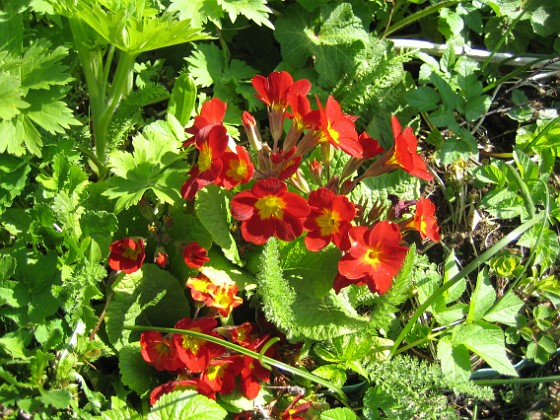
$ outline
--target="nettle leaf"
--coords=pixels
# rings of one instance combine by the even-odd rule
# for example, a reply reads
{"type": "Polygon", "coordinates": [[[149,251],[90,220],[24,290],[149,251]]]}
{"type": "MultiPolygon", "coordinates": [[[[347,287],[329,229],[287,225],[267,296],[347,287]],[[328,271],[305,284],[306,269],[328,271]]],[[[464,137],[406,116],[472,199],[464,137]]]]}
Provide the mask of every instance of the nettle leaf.
{"type": "Polygon", "coordinates": [[[229,206],[229,193],[224,189],[214,185],[209,185],[198,192],[196,197],[195,204],[196,216],[204,227],[211,235],[214,242],[221,246],[225,256],[231,261],[237,264],[241,265],[241,261],[236,243],[230,231],[231,217],[229,206]]]}
{"type": "Polygon", "coordinates": [[[153,264],[144,264],[141,269],[134,273],[125,276],[112,287],[114,294],[107,310],[105,321],[106,332],[110,342],[116,349],[120,349],[131,340],[138,339],[140,333],[133,333],[123,329],[123,325],[147,325],[172,326],[175,322],[189,315],[189,305],[182,286],[178,280],[166,271],[153,264]]]}
{"type": "Polygon", "coordinates": [[[515,294],[513,290],[509,290],[484,316],[483,319],[489,322],[495,323],[497,322],[511,326],[517,326],[516,316],[525,303],[515,294]]]}
{"type": "Polygon", "coordinates": [[[462,344],[458,345],[454,343],[451,336],[444,336],[439,340],[437,348],[437,357],[440,362],[443,373],[448,377],[455,378],[466,381],[469,379],[471,367],[470,362],[470,357],[468,349],[462,344]]]}
{"type": "Polygon", "coordinates": [[[155,387],[158,385],[158,379],[153,368],[143,359],[139,342],[134,342],[122,347],[119,352],[119,367],[122,383],[129,387],[139,395],[143,396],[150,392],[155,387]]]}
{"type": "Polygon", "coordinates": [[[522,219],[526,219],[528,215],[523,198],[519,195],[518,191],[507,188],[500,189],[493,189],[484,196],[481,201],[481,205],[492,217],[504,219],[509,219],[520,216],[522,219]]]}
{"type": "Polygon", "coordinates": [[[180,161],[182,157],[180,147],[184,139],[184,133],[178,134],[171,121],[157,121],[144,128],[143,133],[134,137],[133,142],[134,152],[114,151],[108,159],[114,176],[107,183],[107,190],[102,194],[117,200],[115,207],[117,213],[138,203],[146,191],[150,190],[164,203],[175,204],[183,202],[179,192],[185,177],[185,167],[180,161]]]}
{"type": "Polygon", "coordinates": [[[453,341],[454,345],[458,345],[462,344],[479,356],[493,368],[501,374],[518,377],[518,374],[508,358],[506,352],[504,334],[500,327],[484,322],[476,322],[478,323],[464,324],[457,327],[453,330],[453,341]]]}
{"type": "Polygon", "coordinates": [[[225,418],[227,413],[217,402],[194,391],[188,390],[183,391],[175,391],[161,396],[151,410],[147,417],[150,420],[186,419],[195,420],[221,420],[225,418]]]}
{"type": "Polygon", "coordinates": [[[268,18],[268,17],[272,10],[266,6],[267,2],[266,0],[217,0],[217,2],[228,15],[232,23],[234,23],[239,15],[241,15],[254,22],[259,26],[263,25],[268,27],[274,31],[274,27],[268,18]]]}
{"type": "Polygon", "coordinates": [[[310,58],[314,57],[319,78],[319,84],[326,86],[334,86],[347,73],[353,73],[355,60],[365,56],[367,50],[366,45],[369,35],[364,29],[361,20],[353,14],[352,6],[346,2],[337,6],[323,19],[323,23],[316,29],[314,18],[300,6],[294,5],[288,7],[283,17],[277,20],[274,35],[280,44],[283,58],[293,67],[304,67],[310,58]]]}
{"type": "Polygon", "coordinates": [[[415,108],[417,110],[421,112],[433,111],[438,108],[441,100],[439,95],[434,89],[427,86],[421,86],[413,90],[409,91],[405,93],[404,97],[408,104],[415,108]]]}

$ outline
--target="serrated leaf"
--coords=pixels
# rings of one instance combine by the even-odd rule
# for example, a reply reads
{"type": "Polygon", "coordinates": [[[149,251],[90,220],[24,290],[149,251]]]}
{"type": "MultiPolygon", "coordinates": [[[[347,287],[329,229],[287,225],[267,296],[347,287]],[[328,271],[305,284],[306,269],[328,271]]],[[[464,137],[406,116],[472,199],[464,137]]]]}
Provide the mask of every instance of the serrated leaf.
{"type": "Polygon", "coordinates": [[[475,289],[470,298],[469,311],[467,317],[467,322],[480,321],[483,317],[493,305],[496,297],[495,291],[490,282],[487,268],[486,268],[479,272],[475,289]]]}
{"type": "Polygon", "coordinates": [[[268,15],[273,11],[266,6],[267,2],[266,0],[217,0],[217,2],[228,15],[232,23],[234,23],[239,15],[241,15],[254,22],[259,26],[263,25],[268,27],[274,31],[274,27],[268,18],[268,15]]]}
{"type": "Polygon", "coordinates": [[[505,375],[518,377],[518,374],[508,358],[506,352],[504,334],[500,328],[494,325],[483,322],[467,324],[457,326],[453,332],[453,344],[462,344],[479,356],[493,368],[500,373],[505,375]]]}
{"type": "Polygon", "coordinates": [[[340,407],[338,408],[330,409],[325,411],[321,413],[320,418],[322,420],[357,420],[358,418],[354,412],[350,409],[345,407],[340,407]]]}
{"type": "Polygon", "coordinates": [[[240,265],[241,263],[236,243],[230,231],[231,215],[229,209],[229,198],[226,190],[214,185],[209,185],[198,192],[196,197],[195,204],[196,216],[207,231],[211,234],[213,241],[220,245],[226,257],[231,261],[240,265]]]}
{"type": "Polygon", "coordinates": [[[21,83],[19,78],[11,75],[6,72],[0,71],[0,119],[10,120],[22,111],[21,110],[26,108],[30,105],[23,100],[24,93],[21,87],[21,83]]]}
{"type": "Polygon", "coordinates": [[[120,349],[118,358],[119,362],[119,369],[121,376],[122,383],[129,387],[141,397],[145,395],[158,385],[158,380],[155,374],[155,371],[143,358],[140,351],[140,346],[138,342],[134,342],[125,346],[120,349]]]}
{"type": "Polygon", "coordinates": [[[347,376],[344,369],[342,367],[335,365],[325,365],[317,368],[312,371],[313,374],[328,380],[335,386],[340,388],[344,385],[347,379],[347,376]]]}
{"type": "Polygon", "coordinates": [[[26,51],[23,57],[21,68],[21,73],[22,87],[26,89],[48,89],[55,85],[63,86],[74,80],[68,72],[68,67],[61,62],[68,57],[68,49],[62,46],[58,46],[54,51],[50,51],[50,42],[44,39],[39,39],[30,46],[26,51]]]}
{"type": "Polygon", "coordinates": [[[205,25],[209,21],[213,22],[218,28],[221,28],[221,20],[223,17],[223,9],[217,4],[217,0],[172,0],[168,9],[169,12],[177,12],[180,20],[189,19],[194,26],[201,27],[205,25]]]}
{"type": "Polygon", "coordinates": [[[142,418],[138,413],[127,407],[120,408],[116,408],[109,410],[104,411],[98,416],[93,417],[94,419],[105,420],[137,420],[142,418]]]}
{"type": "Polygon", "coordinates": [[[509,290],[484,316],[484,320],[494,323],[500,323],[512,326],[516,326],[516,316],[525,303],[515,294],[513,290],[509,290]]]}
{"type": "Polygon", "coordinates": [[[469,378],[471,369],[469,352],[465,346],[461,344],[460,345],[454,344],[451,336],[445,336],[439,340],[437,348],[437,357],[440,362],[443,373],[450,378],[467,381],[469,378]]]}
{"type": "Polygon", "coordinates": [[[42,391],[40,398],[42,402],[46,405],[51,405],[56,408],[61,410],[67,408],[70,404],[72,400],[72,393],[67,389],[56,389],[52,390],[42,391]]]}
{"type": "Polygon", "coordinates": [[[122,280],[113,286],[114,295],[108,307],[105,320],[105,328],[110,342],[115,348],[120,349],[129,342],[130,337],[139,337],[139,333],[132,333],[123,329],[123,325],[133,325],[137,324],[146,325],[172,326],[176,322],[189,314],[189,305],[180,282],[169,273],[152,264],[144,264],[141,269],[134,273],[124,276],[122,280]]]}
{"type": "Polygon", "coordinates": [[[432,111],[438,108],[440,101],[440,97],[438,93],[433,89],[427,86],[420,86],[415,89],[408,92],[404,95],[406,102],[420,112],[432,111]]]}
{"type": "Polygon", "coordinates": [[[227,413],[218,403],[194,391],[174,391],[160,397],[147,416],[148,420],[161,420],[178,419],[201,420],[220,420],[224,419],[227,413]]]}

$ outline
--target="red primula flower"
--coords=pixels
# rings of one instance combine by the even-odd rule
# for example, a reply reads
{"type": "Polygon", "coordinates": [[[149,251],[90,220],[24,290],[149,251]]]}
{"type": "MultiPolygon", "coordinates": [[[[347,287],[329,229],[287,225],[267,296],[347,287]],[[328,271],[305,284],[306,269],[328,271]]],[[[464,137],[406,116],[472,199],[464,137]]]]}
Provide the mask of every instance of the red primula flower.
{"type": "Polygon", "coordinates": [[[351,228],[349,232],[351,243],[351,248],[341,259],[338,264],[339,274],[335,280],[334,289],[338,293],[341,288],[351,284],[366,284],[372,292],[376,292],[380,294],[387,292],[391,285],[393,277],[397,274],[402,265],[408,249],[400,245],[401,235],[397,225],[387,221],[383,221],[374,225],[372,229],[361,226],[351,228]]]}
{"type": "Polygon", "coordinates": [[[212,360],[206,369],[202,374],[200,378],[200,382],[204,383],[215,392],[218,392],[222,394],[230,394],[235,388],[235,382],[236,378],[240,373],[243,366],[243,360],[238,356],[231,356],[227,358],[212,360]]]}
{"type": "Polygon", "coordinates": [[[348,232],[351,227],[351,222],[354,218],[356,214],[356,209],[346,196],[338,195],[327,189],[322,187],[311,192],[309,196],[308,201],[311,211],[304,224],[305,229],[310,230],[305,239],[305,243],[308,250],[316,252],[321,250],[332,241],[338,248],[344,251],[350,249],[350,241],[348,236],[348,232]]]}
{"type": "Polygon", "coordinates": [[[218,327],[217,330],[222,336],[231,341],[240,345],[246,347],[256,338],[256,334],[252,334],[253,330],[253,325],[249,322],[245,322],[238,326],[226,326],[218,327]]]}
{"type": "Polygon", "coordinates": [[[117,271],[120,270],[128,274],[138,271],[142,265],[145,258],[145,248],[143,240],[139,239],[136,241],[130,238],[124,238],[113,242],[110,246],[110,253],[108,261],[110,268],[117,271]]]}
{"type": "Polygon", "coordinates": [[[207,250],[199,245],[197,241],[190,243],[184,247],[182,252],[183,258],[186,264],[191,268],[200,269],[205,263],[210,261],[210,259],[207,255],[207,250]]]}
{"type": "Polygon", "coordinates": [[[228,146],[229,137],[228,137],[226,128],[220,125],[216,125],[211,128],[206,137],[202,138],[201,141],[197,141],[196,146],[199,151],[197,166],[199,171],[198,178],[211,182],[215,182],[220,175],[223,167],[223,163],[221,158],[228,146]]]}
{"type": "Polygon", "coordinates": [[[428,238],[435,242],[439,242],[440,240],[439,228],[435,216],[435,205],[428,198],[424,198],[417,201],[415,214],[413,218],[402,223],[402,229],[411,229],[416,230],[419,232],[422,239],[428,238]]]}
{"type": "Polygon", "coordinates": [[[172,340],[165,337],[159,332],[153,331],[142,332],[140,340],[141,348],[141,353],[145,361],[159,371],[168,371],[173,372],[186,367],[185,365],[178,357],[177,352],[172,340]]]}
{"type": "Polygon", "coordinates": [[[299,415],[305,412],[311,408],[311,402],[308,401],[302,402],[295,406],[295,402],[300,400],[296,397],[292,403],[286,408],[282,414],[282,420],[305,420],[305,417],[299,415]]]}
{"type": "Polygon", "coordinates": [[[213,98],[202,105],[199,115],[195,117],[193,126],[185,130],[188,134],[193,134],[193,137],[186,142],[184,146],[191,144],[195,141],[200,141],[208,136],[209,131],[216,125],[223,125],[223,119],[224,119],[227,107],[227,103],[222,102],[219,98],[213,98]]]}
{"type": "Polygon", "coordinates": [[[378,141],[370,137],[368,133],[364,131],[359,135],[358,140],[363,150],[363,159],[369,159],[378,155],[384,152],[384,148],[379,145],[378,141]]]}
{"type": "Polygon", "coordinates": [[[358,138],[354,122],[356,117],[343,113],[339,103],[330,95],[327,100],[325,109],[321,104],[317,98],[317,102],[319,109],[308,114],[306,119],[313,122],[315,126],[320,132],[319,143],[329,143],[336,149],[340,149],[352,157],[362,158],[363,154],[363,150],[358,138]]]}
{"type": "Polygon", "coordinates": [[[228,190],[240,184],[246,183],[250,181],[254,173],[254,166],[246,149],[241,146],[236,146],[236,153],[227,151],[222,156],[223,167],[220,179],[220,184],[228,190]]]}
{"type": "MultiPolygon", "coordinates": [[[[243,355],[245,356],[241,356],[243,360],[243,367],[240,373],[241,390],[244,396],[249,399],[253,399],[256,398],[260,390],[260,382],[270,383],[270,371],[261,365],[259,361],[252,357],[243,355]]],[[[256,340],[246,348],[257,351],[257,349],[265,340],[256,340]]]]}
{"type": "Polygon", "coordinates": [[[286,152],[282,148],[278,152],[270,154],[270,160],[273,167],[273,171],[277,178],[284,180],[289,178],[296,173],[301,163],[303,156],[298,156],[294,157],[294,153],[297,151],[295,146],[286,152]]]}
{"type": "MultiPolygon", "coordinates": [[[[174,334],[173,339],[179,358],[192,373],[201,373],[208,365],[211,359],[221,356],[224,351],[222,347],[218,345],[199,338],[181,334],[174,334]]],[[[219,337],[213,330],[217,325],[216,319],[212,318],[202,318],[194,320],[188,318],[184,318],[176,323],[175,328],[199,332],[214,336],[219,337]]]]}
{"type": "Polygon", "coordinates": [[[284,241],[292,241],[303,233],[303,219],[309,214],[310,210],[306,200],[294,193],[288,191],[285,183],[275,177],[256,181],[251,190],[243,191],[234,196],[231,202],[231,213],[235,219],[242,221],[241,232],[244,239],[258,245],[264,244],[270,237],[274,236],[284,241]]]}
{"type": "Polygon", "coordinates": [[[167,266],[168,262],[168,254],[164,251],[158,251],[155,256],[154,258],[154,262],[161,267],[164,268],[167,266]]]}
{"type": "Polygon", "coordinates": [[[271,73],[267,78],[260,75],[255,76],[252,80],[252,84],[258,94],[256,97],[268,106],[269,110],[270,130],[272,137],[276,143],[281,136],[283,129],[283,125],[285,113],[289,104],[290,98],[300,95],[305,96],[311,88],[311,84],[308,80],[304,79],[294,82],[292,76],[284,71],[271,73]]]}

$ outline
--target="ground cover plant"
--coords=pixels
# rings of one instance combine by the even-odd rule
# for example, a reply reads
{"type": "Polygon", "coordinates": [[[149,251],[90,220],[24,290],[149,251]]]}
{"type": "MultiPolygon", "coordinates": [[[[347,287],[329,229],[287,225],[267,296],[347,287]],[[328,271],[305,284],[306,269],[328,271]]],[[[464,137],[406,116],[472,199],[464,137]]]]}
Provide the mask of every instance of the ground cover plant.
{"type": "Polygon", "coordinates": [[[0,2],[0,411],[2,418],[167,419],[353,419],[556,418],[560,413],[558,253],[560,118],[558,114],[560,8],[555,0],[355,0],[351,1],[263,0],[27,0],[0,2]]]}

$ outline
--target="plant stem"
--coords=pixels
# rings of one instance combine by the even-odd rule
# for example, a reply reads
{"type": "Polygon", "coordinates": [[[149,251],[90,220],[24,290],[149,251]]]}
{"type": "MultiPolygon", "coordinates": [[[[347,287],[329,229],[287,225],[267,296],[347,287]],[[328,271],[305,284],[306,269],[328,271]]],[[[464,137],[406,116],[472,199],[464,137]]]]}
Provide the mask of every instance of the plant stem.
{"type": "Polygon", "coordinates": [[[473,380],[474,383],[478,385],[495,385],[518,384],[530,384],[551,382],[555,382],[560,381],[560,374],[555,376],[542,377],[530,378],[519,378],[497,379],[487,379],[473,380]]]}

